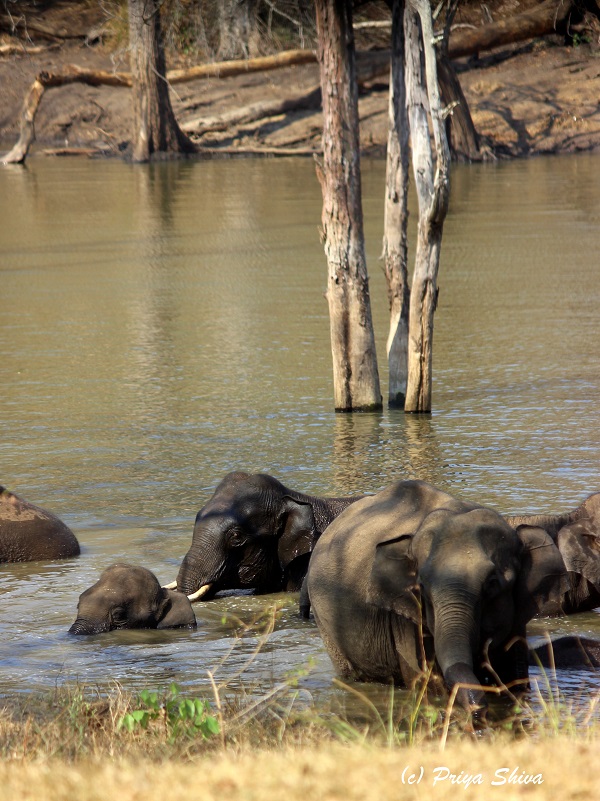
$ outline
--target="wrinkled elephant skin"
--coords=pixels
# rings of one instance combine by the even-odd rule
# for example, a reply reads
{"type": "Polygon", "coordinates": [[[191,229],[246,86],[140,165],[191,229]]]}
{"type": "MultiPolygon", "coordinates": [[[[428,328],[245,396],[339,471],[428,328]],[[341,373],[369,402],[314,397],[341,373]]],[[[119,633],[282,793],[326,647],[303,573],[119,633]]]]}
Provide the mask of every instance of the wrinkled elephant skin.
{"type": "Polygon", "coordinates": [[[515,531],[496,511],[459,500],[422,481],[399,482],[350,506],[331,523],[315,546],[305,584],[316,621],[334,665],[343,676],[365,681],[392,682],[409,686],[431,665],[464,707],[476,711],[486,707],[483,687],[496,681],[528,683],[526,624],[545,600],[560,595],[564,588],[565,570],[557,548],[544,530],[525,526],[515,531]],[[494,671],[486,669],[488,659],[494,671]]]}

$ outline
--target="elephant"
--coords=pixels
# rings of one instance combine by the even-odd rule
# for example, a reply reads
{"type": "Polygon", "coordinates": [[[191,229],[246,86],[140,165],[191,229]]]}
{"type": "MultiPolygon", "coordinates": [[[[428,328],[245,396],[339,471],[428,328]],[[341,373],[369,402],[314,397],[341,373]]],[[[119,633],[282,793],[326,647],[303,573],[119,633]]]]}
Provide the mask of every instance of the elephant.
{"type": "Polygon", "coordinates": [[[121,563],[117,563],[104,570],[97,582],[82,593],[79,598],[76,620],[69,629],[69,634],[88,635],[123,629],[196,628],[196,619],[191,604],[185,595],[163,588],[154,574],[144,567],[121,563]]]}
{"type": "Polygon", "coordinates": [[[564,669],[568,668],[587,669],[594,669],[600,667],[600,641],[572,635],[567,635],[530,649],[529,664],[544,667],[564,669]]]}
{"type": "Polygon", "coordinates": [[[565,569],[555,544],[543,529],[523,525],[515,530],[494,510],[458,499],[424,481],[398,481],[378,493],[353,503],[329,525],[314,548],[303,590],[307,591],[319,631],[336,670],[345,678],[410,685],[432,665],[432,675],[440,677],[463,706],[485,720],[485,685],[515,683],[526,688],[528,675],[526,625],[546,600],[559,598],[564,589],[565,569]]]}
{"type": "Polygon", "coordinates": [[[600,606],[600,492],[591,495],[575,509],[566,513],[554,515],[528,515],[510,516],[506,518],[510,525],[516,526],[525,524],[540,527],[547,531],[556,544],[568,571],[568,586],[558,608],[551,604],[544,605],[540,611],[541,615],[569,614],[588,611],[600,606]]]}
{"type": "Polygon", "coordinates": [[[209,601],[219,590],[252,588],[259,593],[298,590],[306,573],[309,557],[320,534],[339,513],[361,496],[341,498],[315,497],[290,490],[271,475],[233,472],[226,475],[216,488],[213,495],[196,516],[191,546],[181,564],[176,581],[166,586],[171,589],[176,588],[194,600],[201,597],[209,601]]]}
{"type": "Polygon", "coordinates": [[[74,534],[58,517],[47,511],[26,501],[0,485],[0,563],[63,559],[80,555],[80,546],[74,534]]]}

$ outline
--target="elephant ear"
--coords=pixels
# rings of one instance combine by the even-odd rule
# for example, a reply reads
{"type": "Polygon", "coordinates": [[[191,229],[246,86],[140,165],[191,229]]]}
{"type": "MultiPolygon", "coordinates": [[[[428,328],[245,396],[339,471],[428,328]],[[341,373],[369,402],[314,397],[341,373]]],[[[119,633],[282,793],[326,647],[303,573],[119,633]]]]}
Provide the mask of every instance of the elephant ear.
{"type": "Polygon", "coordinates": [[[162,588],[162,596],[157,614],[158,620],[157,629],[171,628],[196,628],[196,619],[190,602],[185,594],[178,592],[162,588]]]}
{"type": "Polygon", "coordinates": [[[593,520],[585,520],[565,526],[559,530],[557,537],[557,544],[564,561],[567,570],[582,576],[598,590],[600,590],[600,539],[596,531],[596,527],[593,520]]]}
{"type": "Polygon", "coordinates": [[[377,545],[372,567],[367,595],[367,602],[381,609],[392,611],[417,623],[421,618],[417,561],[411,555],[412,534],[404,534],[388,540],[384,540],[377,545]]]}
{"type": "Polygon", "coordinates": [[[544,529],[526,525],[522,525],[515,529],[523,547],[520,568],[515,586],[515,603],[518,622],[523,626],[532,618],[543,611],[545,615],[561,613],[563,598],[569,587],[566,569],[561,554],[550,536],[544,529]]]}
{"type": "Polygon", "coordinates": [[[310,503],[299,502],[288,496],[284,496],[284,511],[285,519],[283,525],[283,529],[278,542],[278,555],[281,566],[284,570],[299,556],[311,553],[318,538],[313,510],[310,503]]]}

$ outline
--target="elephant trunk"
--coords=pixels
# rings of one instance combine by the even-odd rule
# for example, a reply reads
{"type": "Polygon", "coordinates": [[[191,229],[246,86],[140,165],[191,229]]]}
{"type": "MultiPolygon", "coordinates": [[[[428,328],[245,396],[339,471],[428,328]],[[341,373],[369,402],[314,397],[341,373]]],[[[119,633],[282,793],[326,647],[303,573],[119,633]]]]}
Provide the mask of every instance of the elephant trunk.
{"type": "Polygon", "coordinates": [[[479,651],[479,620],[477,599],[475,595],[463,592],[459,598],[445,599],[436,603],[433,598],[434,622],[434,639],[436,658],[446,684],[451,692],[459,684],[456,696],[460,704],[475,714],[486,707],[485,695],[475,674],[473,666],[473,655],[479,651]]]}
{"type": "Polygon", "coordinates": [[[77,618],[70,628],[68,633],[74,635],[93,635],[105,632],[110,630],[110,626],[108,624],[100,623],[85,619],[86,618],[77,618]]]}
{"type": "Polygon", "coordinates": [[[202,548],[193,544],[181,563],[178,574],[176,584],[177,591],[189,596],[194,595],[201,589],[206,587],[199,597],[209,598],[214,592],[210,593],[208,588],[212,588],[221,577],[225,562],[225,558],[213,553],[207,548],[202,548]]]}

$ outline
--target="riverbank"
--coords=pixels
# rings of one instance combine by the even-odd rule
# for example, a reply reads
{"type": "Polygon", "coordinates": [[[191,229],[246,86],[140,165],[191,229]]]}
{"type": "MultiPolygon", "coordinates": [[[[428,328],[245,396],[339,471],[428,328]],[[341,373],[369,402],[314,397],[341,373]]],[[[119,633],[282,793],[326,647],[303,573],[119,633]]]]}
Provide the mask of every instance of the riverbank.
{"type": "Polygon", "coordinates": [[[110,760],[73,765],[52,761],[34,764],[18,762],[0,764],[0,780],[6,798],[21,801],[43,798],[47,801],[97,801],[108,798],[130,801],[141,799],[184,798],[223,801],[238,799],[249,801],[400,801],[425,798],[435,801],[463,798],[542,801],[555,798],[565,801],[595,798],[597,791],[596,758],[598,741],[557,739],[548,742],[490,743],[461,742],[441,752],[435,748],[390,749],[383,747],[331,745],[320,749],[211,754],[192,761],[123,761],[116,757],[110,760]]]}
{"type": "MultiPolygon", "coordinates": [[[[576,44],[566,46],[561,36],[549,36],[474,57],[458,59],[454,62],[483,147],[492,158],[510,158],[540,154],[594,151],[600,148],[600,45],[589,37],[579,37],[576,44]]],[[[173,106],[179,122],[204,152],[252,154],[309,154],[320,149],[321,115],[318,108],[304,106],[252,121],[240,122],[205,130],[204,121],[219,118],[235,109],[255,107],[259,102],[298,98],[319,86],[317,63],[219,79],[197,80],[172,87],[173,106]]],[[[36,118],[37,149],[56,153],[77,151],[117,155],[127,150],[132,122],[129,88],[74,84],[47,90],[36,118]]],[[[7,150],[18,138],[20,111],[26,92],[37,74],[42,70],[61,73],[69,63],[90,70],[127,71],[127,49],[104,45],[100,39],[87,38],[48,45],[0,57],[0,91],[4,101],[0,114],[0,140],[7,150]]],[[[360,101],[361,145],[365,155],[384,155],[387,132],[387,76],[385,68],[362,84],[360,101]]]]}
{"type": "Polygon", "coordinates": [[[129,696],[118,687],[107,696],[100,697],[89,688],[63,688],[46,697],[6,705],[0,714],[0,777],[6,798],[93,801],[115,796],[122,801],[176,797],[269,801],[315,799],[365,801],[388,799],[451,799],[457,791],[482,799],[497,791],[502,799],[578,799],[595,797],[595,757],[600,741],[596,698],[586,697],[577,708],[564,703],[550,673],[540,688],[536,685],[515,711],[507,712],[501,721],[473,735],[462,711],[453,711],[449,727],[441,706],[427,706],[421,694],[390,696],[386,709],[378,709],[357,688],[347,688],[362,705],[363,713],[349,716],[336,708],[320,709],[298,701],[296,680],[253,696],[238,693],[208,701],[188,697],[173,686],[163,692],[129,696]]]}

